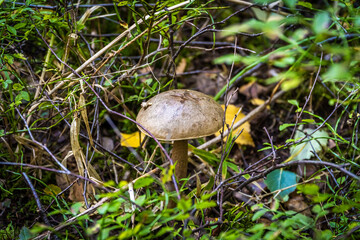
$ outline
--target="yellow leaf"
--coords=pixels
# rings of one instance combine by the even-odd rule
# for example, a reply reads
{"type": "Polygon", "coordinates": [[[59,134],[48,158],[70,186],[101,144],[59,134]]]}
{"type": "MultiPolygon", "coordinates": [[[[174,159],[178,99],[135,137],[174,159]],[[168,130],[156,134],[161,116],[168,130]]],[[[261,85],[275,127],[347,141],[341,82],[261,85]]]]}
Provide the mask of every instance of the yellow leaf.
{"type": "MultiPolygon", "coordinates": [[[[236,140],[235,142],[239,145],[249,145],[254,147],[255,146],[252,138],[250,134],[251,130],[250,128],[250,124],[246,121],[244,124],[234,131],[233,130],[233,135],[237,135],[243,128],[243,132],[240,135],[236,140]]],[[[234,122],[234,124],[246,116],[244,114],[240,112],[238,114],[239,109],[239,108],[233,105],[228,105],[225,116],[225,120],[227,125],[231,126],[232,123],[236,114],[238,113],[237,117],[236,118],[234,122]]],[[[220,131],[214,135],[219,136],[220,135],[220,131]]],[[[225,108],[223,104],[222,106],[223,110],[225,108]]]]}
{"type": "Polygon", "coordinates": [[[136,132],[129,134],[121,133],[121,146],[127,147],[131,147],[136,148],[140,146],[141,140],[142,138],[143,140],[145,136],[142,132],[141,134],[141,136],[139,131],[136,131],[136,132]]]}
{"type": "MultiPolygon", "coordinates": [[[[261,105],[265,103],[265,100],[263,100],[258,98],[254,98],[250,100],[251,104],[252,104],[256,106],[257,106],[261,105]]],[[[268,109],[270,109],[270,106],[268,105],[265,107],[268,109]]]]}

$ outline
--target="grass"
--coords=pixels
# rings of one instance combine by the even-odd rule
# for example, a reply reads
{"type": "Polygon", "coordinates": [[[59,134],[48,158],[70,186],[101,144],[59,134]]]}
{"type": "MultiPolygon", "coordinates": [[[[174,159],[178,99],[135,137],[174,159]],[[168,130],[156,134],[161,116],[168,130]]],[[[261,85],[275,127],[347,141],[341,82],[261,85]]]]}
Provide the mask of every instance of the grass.
{"type": "Polygon", "coordinates": [[[0,57],[0,236],[4,239],[43,239],[50,235],[58,239],[212,239],[329,239],[336,238],[357,239],[359,235],[359,154],[358,139],[359,113],[359,5],[350,1],[323,1],[319,2],[287,1],[271,2],[263,0],[253,3],[242,1],[143,1],[139,0],[76,5],[65,2],[47,3],[43,1],[10,2],[0,1],[1,50],[0,57]],[[239,134],[236,129],[242,124],[229,122],[223,129],[230,134],[223,142],[221,137],[210,137],[191,141],[190,168],[187,181],[172,193],[166,186],[172,180],[174,167],[167,160],[172,146],[153,139],[141,137],[134,120],[143,102],[160,92],[175,88],[194,89],[212,96],[229,110],[231,104],[242,108],[243,121],[252,126],[239,134]],[[176,208],[166,207],[170,201],[176,201],[176,208]]]}

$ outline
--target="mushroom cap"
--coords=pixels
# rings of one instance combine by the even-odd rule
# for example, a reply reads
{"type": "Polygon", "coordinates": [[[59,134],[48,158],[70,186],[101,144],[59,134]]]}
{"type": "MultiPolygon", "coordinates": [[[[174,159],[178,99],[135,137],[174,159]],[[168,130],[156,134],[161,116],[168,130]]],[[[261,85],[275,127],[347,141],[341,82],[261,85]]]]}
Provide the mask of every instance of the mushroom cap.
{"type": "MultiPolygon", "coordinates": [[[[153,134],[158,139],[168,141],[182,140],[198,138],[210,135],[216,132],[222,127],[224,112],[221,106],[209,96],[197,91],[177,89],[164,92],[153,97],[146,102],[138,114],[136,120],[139,123],[153,134]]],[[[141,131],[148,135],[145,131],[138,126],[141,131]]]]}

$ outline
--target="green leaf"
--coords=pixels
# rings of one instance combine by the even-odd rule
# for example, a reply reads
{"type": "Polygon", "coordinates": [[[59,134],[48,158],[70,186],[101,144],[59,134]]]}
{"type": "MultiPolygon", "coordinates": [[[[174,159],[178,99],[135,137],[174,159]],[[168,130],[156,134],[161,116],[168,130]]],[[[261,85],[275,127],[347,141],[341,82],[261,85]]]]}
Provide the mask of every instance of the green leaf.
{"type": "Polygon", "coordinates": [[[16,36],[17,34],[17,32],[15,28],[11,26],[7,25],[7,30],[12,34],[16,36]]]}
{"type": "Polygon", "coordinates": [[[31,229],[31,233],[39,235],[37,234],[39,234],[44,231],[49,229],[50,227],[44,224],[36,223],[31,229]]]}
{"type": "Polygon", "coordinates": [[[222,170],[222,177],[224,181],[227,177],[226,177],[228,172],[228,168],[227,161],[225,160],[223,161],[222,170]]]}
{"type": "Polygon", "coordinates": [[[253,221],[254,221],[262,217],[265,213],[269,211],[268,209],[262,209],[258,211],[253,215],[252,220],[253,221]]]}
{"type": "Polygon", "coordinates": [[[165,226],[163,227],[161,227],[159,231],[156,233],[155,237],[159,237],[167,233],[169,233],[175,230],[174,229],[173,227],[165,226]]]}
{"type": "Polygon", "coordinates": [[[279,131],[281,131],[287,128],[296,125],[294,124],[288,124],[286,123],[279,126],[279,131]]]}
{"type": "Polygon", "coordinates": [[[313,22],[313,27],[312,25],[313,30],[316,34],[323,33],[321,32],[327,31],[327,29],[330,23],[330,18],[328,13],[326,12],[321,12],[317,14],[316,15],[313,22]]]}
{"type": "Polygon", "coordinates": [[[32,238],[35,237],[30,231],[29,229],[24,226],[23,226],[20,231],[19,238],[21,240],[27,240],[32,238]]]}
{"type": "Polygon", "coordinates": [[[319,230],[316,230],[315,228],[315,234],[314,239],[323,240],[329,240],[333,239],[333,232],[331,230],[327,229],[323,231],[319,230]]]}
{"type": "Polygon", "coordinates": [[[276,196],[280,199],[285,200],[283,199],[296,189],[296,186],[289,188],[287,187],[295,185],[297,182],[297,178],[295,173],[281,169],[276,169],[268,174],[266,177],[265,183],[271,192],[274,192],[275,196],[276,196]],[[277,191],[280,190],[280,192],[275,192],[276,191],[277,191]],[[285,189],[283,190],[280,189],[285,189]]]}
{"type": "Polygon", "coordinates": [[[339,205],[338,205],[332,209],[332,212],[335,213],[343,213],[354,207],[354,205],[352,204],[341,204],[339,205]]]}
{"type": "MultiPolygon", "coordinates": [[[[290,147],[290,153],[293,157],[292,160],[300,160],[309,159],[314,155],[313,153],[314,149],[316,153],[321,151],[323,147],[326,147],[328,140],[329,135],[326,131],[322,130],[318,130],[313,135],[309,137],[311,141],[304,142],[299,144],[295,146],[294,145],[290,147]]],[[[295,132],[295,139],[300,139],[304,137],[306,133],[310,133],[315,130],[307,128],[302,131],[301,132],[301,128],[295,132]]]]}
{"type": "Polygon", "coordinates": [[[2,83],[4,89],[8,89],[8,86],[13,83],[13,81],[9,79],[8,79],[2,83]]]}
{"type": "Polygon", "coordinates": [[[237,63],[240,62],[241,58],[242,57],[236,54],[235,55],[233,54],[227,54],[225,55],[224,55],[215,59],[214,62],[214,64],[219,64],[224,63],[229,65],[233,63],[233,62],[237,63]]]}
{"type": "Polygon", "coordinates": [[[24,27],[28,24],[24,22],[20,22],[22,23],[18,23],[15,25],[14,26],[15,29],[19,29],[24,27]]]}
{"type": "Polygon", "coordinates": [[[80,202],[76,202],[78,203],[74,203],[71,207],[71,209],[70,207],[72,213],[74,216],[78,214],[79,213],[82,206],[82,203],[80,202]]]}
{"type": "Polygon", "coordinates": [[[102,215],[106,213],[109,207],[109,203],[107,202],[105,203],[101,206],[98,208],[98,213],[102,215]]]}
{"type": "Polygon", "coordinates": [[[313,8],[311,3],[302,1],[298,1],[297,5],[305,7],[311,9],[313,8]]]}
{"type": "Polygon", "coordinates": [[[206,200],[215,195],[216,195],[216,192],[210,192],[212,193],[208,193],[201,195],[201,200],[206,200]]]}
{"type": "Polygon", "coordinates": [[[317,203],[319,202],[323,202],[325,201],[330,197],[332,196],[329,194],[319,194],[315,196],[312,198],[312,201],[317,203]]]}
{"type": "Polygon", "coordinates": [[[299,213],[294,216],[290,218],[293,220],[294,220],[294,225],[293,223],[292,227],[296,227],[296,229],[300,229],[300,228],[305,230],[311,227],[314,223],[314,219],[313,219],[302,214],[299,213]]]}
{"type": "Polygon", "coordinates": [[[298,109],[299,107],[299,102],[297,100],[293,99],[286,100],[289,101],[287,102],[297,107],[298,109]]]}
{"type": "Polygon", "coordinates": [[[298,185],[297,188],[299,191],[307,195],[317,195],[319,193],[319,189],[320,189],[318,185],[311,183],[310,184],[306,184],[298,185]]]}
{"type": "Polygon", "coordinates": [[[13,54],[13,57],[15,57],[19,59],[26,60],[26,57],[21,53],[17,53],[13,54]]]}
{"type": "Polygon", "coordinates": [[[283,0],[286,6],[291,7],[289,8],[294,8],[296,6],[297,0],[283,0]]]}
{"type": "MultiPolygon", "coordinates": [[[[204,186],[204,190],[211,190],[213,186],[215,181],[214,182],[214,177],[212,176],[210,176],[210,178],[205,187],[204,186]]],[[[204,196],[203,194],[202,196],[204,196]]]]}
{"type": "Polygon", "coordinates": [[[14,63],[14,57],[12,55],[8,54],[4,54],[4,59],[7,63],[12,64],[14,63]]]}
{"type": "Polygon", "coordinates": [[[186,200],[186,199],[181,198],[177,204],[177,207],[185,212],[189,210],[190,208],[191,210],[192,204],[192,200],[190,199],[186,200]]]}
{"type": "Polygon", "coordinates": [[[121,205],[124,201],[124,199],[120,198],[118,199],[117,199],[113,201],[111,201],[108,207],[107,212],[115,212],[119,210],[121,206],[121,205]]]}
{"type": "Polygon", "coordinates": [[[257,19],[259,19],[261,21],[266,22],[269,16],[269,15],[268,11],[265,11],[261,9],[255,8],[252,9],[252,10],[254,13],[257,19]]]}
{"type": "Polygon", "coordinates": [[[124,6],[130,3],[128,2],[130,1],[119,1],[117,5],[120,6],[118,7],[124,6]]]}
{"type": "Polygon", "coordinates": [[[216,165],[220,160],[215,154],[207,152],[207,151],[195,148],[192,146],[189,147],[191,148],[193,153],[211,165],[216,165]]]}
{"type": "Polygon", "coordinates": [[[123,214],[120,216],[116,218],[116,222],[119,224],[124,221],[130,218],[133,214],[131,213],[127,213],[123,214]]]}
{"type": "Polygon", "coordinates": [[[13,85],[13,89],[16,91],[20,91],[24,88],[20,83],[16,83],[13,85]]]}
{"type": "Polygon", "coordinates": [[[29,101],[30,99],[30,97],[28,93],[24,91],[20,91],[18,95],[15,98],[15,102],[17,105],[22,103],[20,102],[23,100],[29,101]]]}
{"type": "Polygon", "coordinates": [[[332,64],[328,71],[326,72],[322,75],[323,79],[323,82],[337,82],[342,81],[351,80],[351,75],[347,66],[343,64],[332,64]]]}
{"type": "Polygon", "coordinates": [[[134,183],[134,189],[137,189],[151,185],[154,181],[155,180],[151,177],[144,177],[146,178],[142,178],[138,180],[134,183]]]}
{"type": "Polygon", "coordinates": [[[202,201],[202,202],[195,204],[196,209],[200,210],[213,207],[217,206],[216,202],[214,201],[202,201]]]}
{"type": "Polygon", "coordinates": [[[267,4],[277,1],[275,0],[256,0],[253,2],[260,4],[267,4]]]}
{"type": "Polygon", "coordinates": [[[142,195],[138,197],[137,198],[135,201],[136,204],[140,206],[142,206],[146,201],[146,195],[142,195]]]}

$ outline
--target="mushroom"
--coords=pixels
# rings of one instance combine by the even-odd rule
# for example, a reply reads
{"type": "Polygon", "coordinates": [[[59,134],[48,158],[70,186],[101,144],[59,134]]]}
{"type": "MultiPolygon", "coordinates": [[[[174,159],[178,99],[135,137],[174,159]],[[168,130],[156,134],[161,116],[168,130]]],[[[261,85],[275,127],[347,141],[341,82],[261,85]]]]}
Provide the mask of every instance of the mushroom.
{"type": "MultiPolygon", "coordinates": [[[[221,106],[209,96],[199,92],[190,90],[170,90],[157,95],[152,98],[142,105],[141,109],[137,116],[136,121],[154,135],[158,140],[167,141],[173,141],[172,160],[176,163],[175,168],[175,175],[178,180],[187,177],[188,153],[188,140],[207,136],[216,133],[223,125],[223,120],[224,112],[221,106]]],[[[143,129],[139,127],[141,131],[148,135],[143,129]]]]}

